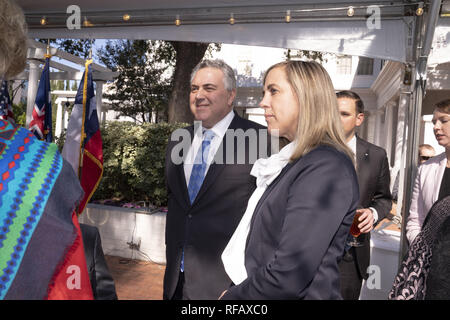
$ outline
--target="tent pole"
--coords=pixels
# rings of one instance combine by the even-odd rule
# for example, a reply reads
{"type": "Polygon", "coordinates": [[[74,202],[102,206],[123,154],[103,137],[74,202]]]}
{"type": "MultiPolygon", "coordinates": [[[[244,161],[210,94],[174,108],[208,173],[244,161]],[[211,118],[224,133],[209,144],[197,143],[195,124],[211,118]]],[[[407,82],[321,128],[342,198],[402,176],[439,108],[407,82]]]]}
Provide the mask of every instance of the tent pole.
{"type": "Polygon", "coordinates": [[[419,34],[419,43],[422,44],[420,48],[419,55],[416,59],[416,63],[414,67],[415,71],[415,80],[414,91],[410,105],[406,126],[407,126],[407,137],[408,135],[405,165],[406,170],[404,182],[404,195],[402,205],[402,232],[399,256],[399,261],[401,262],[408,249],[408,243],[406,237],[406,224],[409,213],[410,205],[417,167],[417,160],[422,109],[422,101],[426,90],[427,64],[428,56],[430,52],[435,29],[439,15],[441,4],[441,0],[433,0],[428,14],[426,27],[423,33],[420,27],[416,26],[416,30],[419,34]]]}

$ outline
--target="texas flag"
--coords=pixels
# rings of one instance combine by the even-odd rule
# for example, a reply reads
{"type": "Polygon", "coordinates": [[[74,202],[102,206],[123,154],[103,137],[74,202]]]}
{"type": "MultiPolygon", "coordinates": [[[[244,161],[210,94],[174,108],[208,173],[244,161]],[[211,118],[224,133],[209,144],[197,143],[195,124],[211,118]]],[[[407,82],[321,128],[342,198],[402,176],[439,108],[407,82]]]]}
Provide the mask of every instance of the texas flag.
{"type": "Polygon", "coordinates": [[[32,115],[32,119],[29,125],[29,130],[33,132],[36,137],[41,140],[44,140],[48,142],[52,142],[52,111],[51,107],[50,86],[50,72],[49,68],[50,60],[50,56],[45,54],[45,62],[41,76],[33,110],[32,115]]]}
{"type": "Polygon", "coordinates": [[[95,191],[101,179],[103,171],[103,162],[102,141],[96,107],[96,102],[92,77],[92,59],[86,61],[84,73],[76,95],[74,107],[69,120],[65,143],[63,148],[62,155],[72,166],[74,170],[78,175],[82,188],[84,189],[85,195],[78,208],[77,213],[81,214],[95,191]]]}

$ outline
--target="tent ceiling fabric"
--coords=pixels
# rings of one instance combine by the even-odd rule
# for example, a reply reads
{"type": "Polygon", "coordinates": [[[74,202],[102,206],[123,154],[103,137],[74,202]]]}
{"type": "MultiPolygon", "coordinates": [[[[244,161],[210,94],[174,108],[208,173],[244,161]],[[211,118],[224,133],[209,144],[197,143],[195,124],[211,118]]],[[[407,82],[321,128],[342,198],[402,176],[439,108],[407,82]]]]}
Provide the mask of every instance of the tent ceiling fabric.
{"type": "Polygon", "coordinates": [[[80,7],[82,19],[86,18],[93,23],[93,27],[69,30],[66,25],[66,20],[71,15],[66,13],[67,7],[74,4],[73,0],[50,1],[18,0],[25,12],[29,26],[29,35],[33,38],[97,38],[114,39],[119,38],[228,43],[322,51],[387,59],[403,62],[408,60],[408,44],[412,43],[408,37],[413,35],[414,17],[409,15],[416,9],[417,1],[372,1],[368,0],[352,1],[329,0],[303,1],[286,0],[280,1],[270,0],[248,1],[229,0],[219,1],[197,0],[172,0],[160,1],[124,0],[96,1],[79,0],[75,3],[80,7]],[[381,11],[379,29],[369,26],[367,6],[376,4],[381,11]],[[354,6],[355,15],[351,17],[347,16],[347,6],[354,6]],[[290,23],[284,22],[287,9],[291,12],[292,19],[290,23]],[[49,23],[42,27],[38,21],[45,15],[49,23]],[[237,23],[231,25],[227,22],[232,12],[237,23]],[[181,25],[176,27],[174,23],[176,15],[180,17],[181,25]],[[132,18],[126,22],[121,17],[127,12],[132,18]]]}

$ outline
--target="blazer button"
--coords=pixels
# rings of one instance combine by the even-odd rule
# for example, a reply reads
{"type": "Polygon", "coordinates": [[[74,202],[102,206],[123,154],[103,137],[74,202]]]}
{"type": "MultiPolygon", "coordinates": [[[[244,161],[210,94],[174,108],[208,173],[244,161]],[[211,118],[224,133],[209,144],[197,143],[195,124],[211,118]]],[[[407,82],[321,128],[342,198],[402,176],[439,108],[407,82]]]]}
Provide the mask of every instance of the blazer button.
{"type": "Polygon", "coordinates": [[[192,218],[192,214],[188,214],[188,218],[192,218]]]}

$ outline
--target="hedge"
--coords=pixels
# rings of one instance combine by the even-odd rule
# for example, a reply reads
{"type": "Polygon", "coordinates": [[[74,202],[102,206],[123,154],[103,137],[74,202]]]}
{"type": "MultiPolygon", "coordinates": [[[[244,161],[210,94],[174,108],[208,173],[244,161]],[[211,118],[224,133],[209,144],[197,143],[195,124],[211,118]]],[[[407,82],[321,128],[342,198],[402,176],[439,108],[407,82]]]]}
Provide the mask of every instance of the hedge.
{"type": "Polygon", "coordinates": [[[167,201],[164,173],[166,147],[171,133],[178,128],[188,126],[184,123],[171,124],[165,123],[136,125],[130,122],[108,122],[101,129],[103,144],[104,170],[102,179],[91,201],[98,200],[113,199],[123,202],[134,202],[145,201],[155,206],[167,206],[167,201]]]}

